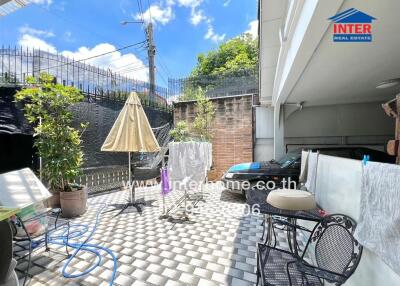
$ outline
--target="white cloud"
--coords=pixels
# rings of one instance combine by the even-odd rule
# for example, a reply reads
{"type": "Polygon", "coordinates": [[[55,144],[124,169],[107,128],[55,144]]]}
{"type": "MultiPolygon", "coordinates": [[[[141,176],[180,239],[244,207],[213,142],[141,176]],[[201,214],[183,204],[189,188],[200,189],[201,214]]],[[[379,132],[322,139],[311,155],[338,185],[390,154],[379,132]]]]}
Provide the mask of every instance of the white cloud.
{"type": "Polygon", "coordinates": [[[204,0],[178,0],[178,2],[181,6],[190,7],[196,7],[200,5],[203,1],[204,0]]]}
{"type": "Polygon", "coordinates": [[[203,10],[199,9],[198,5],[199,6],[202,4],[203,0],[166,0],[167,7],[171,7],[174,5],[183,6],[181,7],[191,8],[190,21],[192,25],[196,26],[203,22],[207,23],[207,31],[203,38],[208,39],[216,43],[220,42],[224,40],[226,35],[224,34],[219,34],[215,33],[214,28],[212,24],[213,19],[205,14],[203,10]]]}
{"type": "MultiPolygon", "coordinates": [[[[85,63],[94,65],[104,69],[110,69],[123,75],[132,78],[144,81],[148,81],[148,69],[141,59],[131,53],[123,54],[118,51],[113,53],[112,53],[85,61],[85,63]]],[[[101,43],[92,48],[85,47],[81,47],[74,51],[65,51],[61,52],[62,55],[76,60],[80,60],[116,50],[114,45],[107,43],[101,43]]],[[[18,41],[19,46],[38,49],[55,54],[57,53],[57,49],[51,44],[37,37],[27,34],[23,34],[18,41]]]]}
{"type": "Polygon", "coordinates": [[[224,7],[230,6],[229,5],[231,1],[232,0],[226,0],[223,4],[224,7]]]}
{"type": "Polygon", "coordinates": [[[178,4],[179,6],[190,7],[196,7],[200,5],[203,1],[204,0],[167,0],[167,5],[170,6],[175,5],[173,4],[178,4]]]}
{"type": "Polygon", "coordinates": [[[207,18],[202,10],[197,10],[193,7],[191,11],[191,15],[190,22],[195,26],[197,26],[199,24],[203,21],[207,20],[207,18]]]}
{"type": "Polygon", "coordinates": [[[23,34],[20,38],[18,42],[19,46],[26,47],[38,49],[52,53],[56,53],[57,52],[56,48],[52,45],[39,38],[36,37],[28,34],[23,34]]]}
{"type": "MultiPolygon", "coordinates": [[[[167,24],[170,21],[174,18],[174,15],[171,6],[168,6],[163,9],[163,8],[157,5],[151,5],[143,14],[144,22],[149,23],[151,19],[154,24],[159,23],[163,25],[167,24]]],[[[133,17],[137,20],[141,20],[141,15],[138,13],[133,17]]]]}
{"type": "Polygon", "coordinates": [[[71,43],[75,42],[75,38],[73,36],[71,31],[66,31],[65,33],[64,31],[63,37],[62,37],[65,42],[67,42],[71,43]]]}
{"type": "Polygon", "coordinates": [[[30,27],[26,25],[19,28],[19,32],[22,34],[27,34],[35,36],[43,37],[45,38],[54,37],[55,35],[53,32],[44,30],[35,29],[30,27]]]}
{"type": "MultiPolygon", "coordinates": [[[[101,68],[114,70],[126,76],[140,80],[148,81],[148,70],[142,60],[137,57],[132,53],[124,54],[118,51],[118,52],[111,53],[100,57],[85,61],[85,63],[89,63],[93,65],[98,66],[101,68]]],[[[107,43],[101,43],[92,48],[82,47],[78,48],[75,52],[69,51],[63,51],[61,54],[72,59],[79,60],[116,50],[116,48],[114,45],[107,43]]]]}
{"type": "Polygon", "coordinates": [[[207,24],[208,24],[207,32],[204,37],[205,39],[209,39],[216,43],[220,42],[224,40],[226,35],[224,34],[221,35],[214,32],[214,29],[210,20],[209,19],[207,24]]]}
{"type": "Polygon", "coordinates": [[[249,23],[249,29],[244,32],[247,33],[248,33],[252,35],[253,39],[255,39],[258,35],[258,20],[254,20],[249,23]]]}
{"type": "Polygon", "coordinates": [[[50,6],[52,4],[53,0],[30,0],[31,3],[37,4],[50,6]]]}

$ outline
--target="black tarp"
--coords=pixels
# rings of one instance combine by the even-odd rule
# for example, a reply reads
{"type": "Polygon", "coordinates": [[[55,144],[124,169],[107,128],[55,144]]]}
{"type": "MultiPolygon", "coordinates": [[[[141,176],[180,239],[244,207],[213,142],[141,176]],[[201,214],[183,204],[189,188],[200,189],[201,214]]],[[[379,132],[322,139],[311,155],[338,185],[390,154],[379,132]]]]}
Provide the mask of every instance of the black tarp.
{"type": "Polygon", "coordinates": [[[33,146],[33,131],[31,127],[24,118],[23,111],[14,101],[14,95],[16,91],[14,88],[6,88],[2,87],[0,90],[0,173],[10,171],[27,167],[35,169],[36,165],[35,150],[33,146]]]}
{"type": "MultiPolygon", "coordinates": [[[[96,101],[86,101],[72,106],[71,109],[74,114],[74,127],[79,127],[80,123],[89,123],[88,127],[82,135],[84,158],[83,168],[99,168],[107,166],[126,166],[128,163],[128,158],[126,153],[111,152],[101,152],[100,148],[124,104],[123,101],[102,100],[96,101]]],[[[37,161],[35,149],[33,147],[33,130],[24,117],[22,105],[15,103],[14,96],[17,91],[13,88],[0,88],[0,172],[26,167],[37,169],[37,161]]],[[[152,127],[157,127],[172,121],[172,114],[166,111],[144,106],[145,112],[152,127]]]]}
{"type": "MultiPolygon", "coordinates": [[[[79,123],[88,123],[88,126],[82,135],[84,158],[84,168],[90,168],[119,165],[120,166],[126,166],[128,163],[128,154],[124,152],[105,152],[101,151],[101,147],[105,140],[115,121],[124,105],[123,101],[118,102],[108,100],[90,101],[85,101],[71,107],[74,114],[74,127],[79,127],[79,123]]],[[[148,118],[150,125],[154,128],[172,122],[172,113],[144,106],[144,110],[148,118]]]]}
{"type": "Polygon", "coordinates": [[[17,134],[28,135],[32,135],[33,131],[31,127],[24,117],[22,107],[15,103],[14,95],[17,91],[13,88],[0,87],[0,134],[8,134],[12,135],[17,134]]]}

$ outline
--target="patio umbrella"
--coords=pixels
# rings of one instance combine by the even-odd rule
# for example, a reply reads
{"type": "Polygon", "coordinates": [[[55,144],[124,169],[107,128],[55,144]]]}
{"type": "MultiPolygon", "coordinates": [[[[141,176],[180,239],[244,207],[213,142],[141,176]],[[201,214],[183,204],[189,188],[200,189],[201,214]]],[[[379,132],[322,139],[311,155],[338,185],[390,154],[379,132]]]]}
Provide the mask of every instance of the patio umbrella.
{"type": "Polygon", "coordinates": [[[102,151],[113,152],[128,152],[129,170],[129,178],[130,200],[128,204],[124,205],[120,213],[122,213],[127,207],[132,206],[136,207],[140,213],[141,210],[138,204],[135,200],[135,195],[134,184],[132,184],[131,159],[131,152],[156,152],[160,150],[159,145],[155,137],[142,106],[140,100],[135,92],[131,92],[107,137],[101,148],[102,151]]]}

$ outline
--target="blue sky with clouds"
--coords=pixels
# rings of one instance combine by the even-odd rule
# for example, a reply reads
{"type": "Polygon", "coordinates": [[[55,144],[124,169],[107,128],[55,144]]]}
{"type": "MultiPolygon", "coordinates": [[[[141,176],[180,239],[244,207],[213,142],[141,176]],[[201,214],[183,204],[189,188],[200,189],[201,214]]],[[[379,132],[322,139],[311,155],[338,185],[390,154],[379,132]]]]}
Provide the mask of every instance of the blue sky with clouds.
{"type": "MultiPolygon", "coordinates": [[[[53,52],[58,52],[70,57],[77,59],[85,58],[144,40],[145,34],[140,24],[120,25],[121,20],[133,20],[141,18],[136,0],[31,0],[32,4],[9,15],[0,18],[0,44],[9,45],[21,45],[39,48],[53,52]]],[[[157,82],[162,85],[166,85],[167,77],[181,77],[187,75],[192,69],[196,63],[198,54],[214,48],[223,41],[236,36],[246,31],[256,31],[257,8],[257,0],[141,0],[145,21],[152,21],[154,25],[154,34],[157,50],[156,58],[157,74],[157,82]]],[[[148,76],[146,51],[144,49],[131,48],[94,59],[91,63],[106,68],[110,68],[116,71],[138,79],[146,80],[148,76]]]]}

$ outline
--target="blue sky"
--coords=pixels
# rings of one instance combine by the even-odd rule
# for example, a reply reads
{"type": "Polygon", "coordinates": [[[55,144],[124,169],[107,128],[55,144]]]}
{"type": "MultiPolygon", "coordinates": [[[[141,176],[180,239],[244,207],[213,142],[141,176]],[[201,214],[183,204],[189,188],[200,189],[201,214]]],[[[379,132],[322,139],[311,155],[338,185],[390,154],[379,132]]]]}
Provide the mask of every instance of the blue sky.
{"type": "MultiPolygon", "coordinates": [[[[31,0],[32,4],[5,17],[0,17],[0,44],[9,45],[21,45],[40,48],[52,52],[58,52],[70,57],[77,59],[85,58],[144,40],[145,34],[140,24],[121,25],[120,21],[140,19],[137,0],[31,0]]],[[[257,0],[141,0],[145,21],[152,21],[154,25],[154,36],[157,48],[156,60],[157,72],[157,83],[165,86],[168,77],[182,77],[188,74],[196,64],[198,53],[206,52],[218,46],[221,42],[236,36],[246,31],[255,31],[257,14],[257,0]],[[149,14],[149,3],[151,8],[149,14]]],[[[148,79],[146,50],[134,48],[130,48],[125,50],[95,59],[92,63],[105,68],[110,68],[123,74],[143,80],[148,79]]]]}

